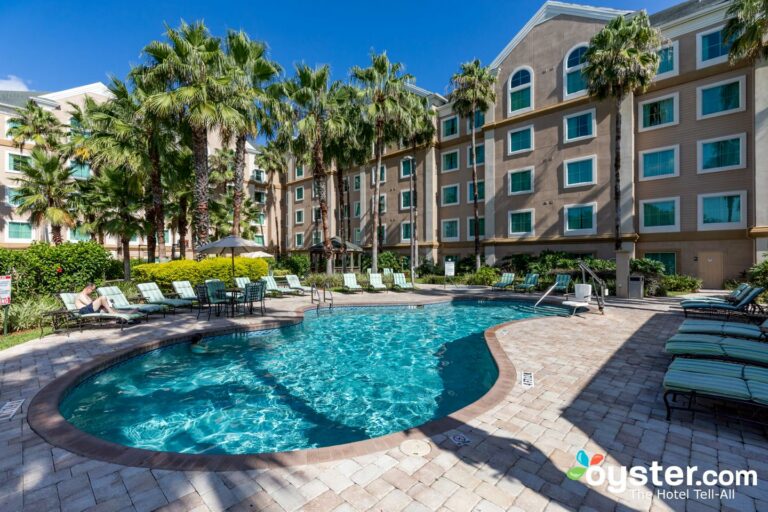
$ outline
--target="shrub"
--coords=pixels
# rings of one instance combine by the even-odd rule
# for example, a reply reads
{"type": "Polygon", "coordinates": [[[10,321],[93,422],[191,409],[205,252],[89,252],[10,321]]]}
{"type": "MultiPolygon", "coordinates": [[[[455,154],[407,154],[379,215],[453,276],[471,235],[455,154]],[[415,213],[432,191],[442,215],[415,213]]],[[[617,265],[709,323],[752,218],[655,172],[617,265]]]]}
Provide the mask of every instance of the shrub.
{"type": "Polygon", "coordinates": [[[401,272],[404,267],[404,258],[401,256],[390,251],[386,251],[379,254],[378,259],[378,266],[380,271],[384,268],[390,268],[397,272],[401,272]]]}
{"type": "Polygon", "coordinates": [[[468,275],[466,279],[466,284],[473,285],[478,285],[489,286],[498,281],[499,275],[498,271],[492,267],[482,266],[476,273],[468,275]]]}
{"type": "Polygon", "coordinates": [[[639,259],[632,259],[630,262],[630,271],[634,274],[639,274],[645,276],[644,289],[645,294],[649,296],[665,296],[665,290],[662,285],[665,267],[662,262],[644,258],[639,259]]]}
{"type": "Polygon", "coordinates": [[[9,332],[38,328],[44,313],[55,310],[61,307],[56,298],[52,296],[42,296],[38,297],[32,297],[13,300],[8,311],[9,317],[9,332]]]}
{"type": "Polygon", "coordinates": [[[307,255],[295,253],[281,260],[281,265],[288,270],[290,274],[295,274],[299,276],[305,276],[310,268],[310,260],[307,255]]]}
{"type": "Polygon", "coordinates": [[[456,274],[470,274],[475,272],[476,266],[476,260],[474,255],[471,255],[463,257],[456,262],[456,274]]]}
{"type": "MultiPolygon", "coordinates": [[[[444,275],[440,274],[427,274],[419,277],[418,282],[422,284],[436,284],[441,285],[446,283],[446,279],[444,275]]],[[[449,284],[464,284],[466,276],[457,276],[448,279],[449,284]]]]}
{"type": "Polygon", "coordinates": [[[683,275],[665,275],[661,281],[661,288],[667,291],[684,292],[696,292],[702,287],[702,280],[691,276],[683,275]]]}
{"type": "MultiPolygon", "coordinates": [[[[206,279],[218,279],[230,285],[234,284],[232,277],[232,267],[231,258],[225,257],[205,258],[199,262],[192,260],[179,260],[163,263],[157,263],[138,265],[134,270],[134,280],[141,282],[151,281],[157,283],[160,288],[167,291],[172,290],[172,282],[186,280],[195,285],[204,283],[206,279]]],[[[253,258],[235,257],[235,277],[248,277],[252,280],[257,280],[267,275],[268,267],[267,262],[260,258],[253,258]]]]}
{"type": "Polygon", "coordinates": [[[425,258],[422,262],[416,269],[417,274],[421,276],[432,275],[439,275],[444,273],[444,269],[436,264],[429,258],[425,258]]]}
{"type": "Polygon", "coordinates": [[[759,286],[768,288],[768,260],[766,260],[753,266],[747,271],[747,276],[749,281],[756,286],[759,286]]]}

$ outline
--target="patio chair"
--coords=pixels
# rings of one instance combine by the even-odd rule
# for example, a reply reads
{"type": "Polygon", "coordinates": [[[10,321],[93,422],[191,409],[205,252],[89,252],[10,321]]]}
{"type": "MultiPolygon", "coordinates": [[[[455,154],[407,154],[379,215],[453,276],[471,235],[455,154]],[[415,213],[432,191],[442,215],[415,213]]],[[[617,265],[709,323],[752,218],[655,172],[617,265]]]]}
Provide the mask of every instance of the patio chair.
{"type": "Polygon", "coordinates": [[[302,285],[298,277],[299,276],[289,274],[285,276],[288,284],[289,288],[298,292],[302,294],[311,292],[312,288],[307,286],[302,285]]]}
{"type": "Polygon", "coordinates": [[[413,284],[406,280],[404,273],[393,273],[393,288],[403,290],[413,290],[414,288],[413,284]]]}
{"type": "Polygon", "coordinates": [[[155,282],[137,284],[137,287],[146,302],[150,304],[158,304],[168,306],[174,310],[187,307],[191,309],[193,305],[193,301],[179,298],[178,299],[166,298],[155,282]]]}
{"type": "Polygon", "coordinates": [[[136,310],[147,315],[157,313],[162,313],[164,317],[167,309],[166,306],[159,304],[138,304],[130,303],[120,289],[115,286],[98,287],[97,290],[98,294],[108,298],[113,308],[118,311],[132,310],[136,310]]]}
{"type": "Polygon", "coordinates": [[[141,313],[111,313],[107,312],[81,313],[76,305],[76,293],[60,293],[59,296],[70,317],[77,325],[81,330],[84,324],[90,321],[114,320],[120,325],[121,329],[128,323],[132,321],[137,321],[147,316],[141,313]]]}
{"type": "Polygon", "coordinates": [[[665,352],[672,355],[679,356],[733,360],[761,365],[768,365],[768,344],[762,342],[736,338],[705,335],[676,334],[669,339],[665,346],[665,352]]]}
{"type": "MultiPolygon", "coordinates": [[[[208,320],[210,320],[211,315],[211,311],[215,311],[216,316],[220,315],[222,307],[226,307],[228,300],[222,297],[212,296],[209,291],[209,283],[198,285],[194,287],[198,308],[197,317],[198,319],[203,310],[208,309],[208,320]]],[[[214,290],[216,289],[214,285],[214,290]]]]}
{"type": "Polygon", "coordinates": [[[369,276],[369,289],[373,291],[382,291],[380,290],[388,291],[388,289],[383,283],[382,279],[382,275],[378,273],[371,273],[369,276]]]}
{"type": "Polygon", "coordinates": [[[503,290],[509,287],[514,285],[515,273],[503,273],[499,281],[491,285],[492,289],[497,290],[503,290]]]}
{"type": "Polygon", "coordinates": [[[236,277],[235,279],[234,277],[235,286],[239,288],[245,288],[247,284],[251,283],[251,281],[249,277],[236,277]]]}
{"type": "Polygon", "coordinates": [[[529,292],[533,290],[538,284],[539,274],[534,273],[526,275],[526,276],[523,282],[514,286],[514,291],[522,291],[529,292]]]}
{"type": "Polygon", "coordinates": [[[253,314],[254,306],[255,303],[259,303],[262,316],[265,314],[265,308],[266,282],[262,281],[254,283],[246,283],[245,290],[240,303],[248,307],[249,314],[253,314]]]}
{"type": "Polygon", "coordinates": [[[727,295],[716,297],[700,297],[682,300],[680,305],[697,302],[718,303],[726,303],[724,304],[738,303],[749,291],[752,287],[748,284],[742,283],[737,288],[727,295]]]}
{"type": "Polygon", "coordinates": [[[189,281],[173,281],[172,285],[177,296],[181,299],[196,301],[197,299],[194,288],[189,281]]]}
{"type": "Polygon", "coordinates": [[[764,287],[756,287],[750,289],[737,304],[727,303],[716,303],[697,301],[682,305],[686,318],[690,312],[717,314],[725,315],[727,319],[733,314],[748,314],[752,312],[763,312],[762,308],[754,301],[764,292],[764,287]]]}
{"type": "Polygon", "coordinates": [[[570,288],[572,280],[571,276],[568,274],[557,274],[553,290],[551,291],[557,291],[562,293],[567,294],[570,288]]]}
{"type": "Polygon", "coordinates": [[[383,275],[385,276],[392,275],[393,273],[393,269],[391,268],[383,268],[383,275]]]}
{"type": "Polygon", "coordinates": [[[363,288],[358,284],[355,273],[343,273],[343,288],[345,291],[356,292],[362,292],[363,288]]]}
{"type": "Polygon", "coordinates": [[[768,319],[759,325],[750,324],[741,322],[731,322],[714,320],[694,319],[686,319],[678,328],[678,333],[685,334],[701,334],[750,339],[759,340],[764,340],[768,339],[768,319]]]}
{"type": "Polygon", "coordinates": [[[266,283],[266,292],[275,295],[281,296],[287,294],[294,294],[298,292],[288,287],[278,286],[273,276],[265,276],[260,279],[266,283]]]}

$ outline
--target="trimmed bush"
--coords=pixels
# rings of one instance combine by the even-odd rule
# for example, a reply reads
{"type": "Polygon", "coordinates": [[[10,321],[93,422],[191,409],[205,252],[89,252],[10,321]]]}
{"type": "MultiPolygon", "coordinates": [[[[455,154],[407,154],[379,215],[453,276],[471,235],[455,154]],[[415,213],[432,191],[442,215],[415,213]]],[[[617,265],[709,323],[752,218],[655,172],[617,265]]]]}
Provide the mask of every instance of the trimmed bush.
{"type": "Polygon", "coordinates": [[[466,280],[466,284],[471,285],[478,285],[489,286],[499,280],[499,272],[495,269],[491,267],[483,266],[476,273],[467,275],[466,280]]]}
{"type": "MultiPolygon", "coordinates": [[[[193,285],[202,284],[207,279],[218,279],[230,285],[234,284],[232,277],[231,258],[227,257],[206,258],[198,262],[191,260],[179,260],[163,263],[157,263],[138,265],[133,270],[133,279],[137,282],[156,282],[161,289],[167,291],[172,291],[172,282],[187,280],[193,285]]],[[[267,262],[260,258],[253,258],[235,257],[235,277],[249,277],[253,282],[267,275],[268,267],[267,262]]]]}
{"type": "Polygon", "coordinates": [[[702,287],[702,280],[689,275],[665,275],[661,281],[661,288],[667,291],[682,292],[696,292],[702,287]]]}

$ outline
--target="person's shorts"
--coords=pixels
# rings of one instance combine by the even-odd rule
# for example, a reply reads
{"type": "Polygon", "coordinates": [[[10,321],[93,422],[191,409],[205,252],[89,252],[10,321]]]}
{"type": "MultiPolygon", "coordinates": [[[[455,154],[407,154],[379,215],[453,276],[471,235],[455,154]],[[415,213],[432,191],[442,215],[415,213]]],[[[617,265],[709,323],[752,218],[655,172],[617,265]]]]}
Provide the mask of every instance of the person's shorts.
{"type": "Polygon", "coordinates": [[[93,307],[92,303],[79,309],[79,313],[82,314],[90,314],[95,312],[93,307]]]}

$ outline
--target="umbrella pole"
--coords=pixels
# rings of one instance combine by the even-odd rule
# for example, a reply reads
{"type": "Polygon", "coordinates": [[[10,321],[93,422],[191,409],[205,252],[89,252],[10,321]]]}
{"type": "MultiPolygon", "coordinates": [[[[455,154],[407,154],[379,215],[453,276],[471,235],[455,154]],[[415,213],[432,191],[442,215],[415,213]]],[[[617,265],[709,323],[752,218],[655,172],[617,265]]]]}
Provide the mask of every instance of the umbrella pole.
{"type": "Polygon", "coordinates": [[[231,252],[232,272],[232,281],[234,287],[235,271],[234,252],[234,248],[231,248],[231,252]]]}

